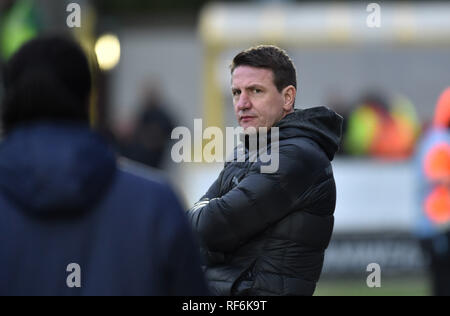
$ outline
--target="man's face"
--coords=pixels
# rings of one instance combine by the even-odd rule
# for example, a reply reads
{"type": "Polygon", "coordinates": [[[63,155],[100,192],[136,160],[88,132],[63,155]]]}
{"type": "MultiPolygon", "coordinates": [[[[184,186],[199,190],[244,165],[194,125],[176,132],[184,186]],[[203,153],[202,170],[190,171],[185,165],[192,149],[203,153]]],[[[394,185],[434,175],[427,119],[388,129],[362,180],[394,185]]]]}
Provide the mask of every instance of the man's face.
{"type": "Polygon", "coordinates": [[[286,106],[285,89],[280,93],[274,83],[274,75],[272,70],[263,68],[257,68],[249,66],[239,66],[234,71],[232,75],[232,89],[234,109],[239,124],[245,130],[250,127],[258,128],[263,127],[270,128],[281,120],[284,116],[292,111],[292,105],[286,106]]]}

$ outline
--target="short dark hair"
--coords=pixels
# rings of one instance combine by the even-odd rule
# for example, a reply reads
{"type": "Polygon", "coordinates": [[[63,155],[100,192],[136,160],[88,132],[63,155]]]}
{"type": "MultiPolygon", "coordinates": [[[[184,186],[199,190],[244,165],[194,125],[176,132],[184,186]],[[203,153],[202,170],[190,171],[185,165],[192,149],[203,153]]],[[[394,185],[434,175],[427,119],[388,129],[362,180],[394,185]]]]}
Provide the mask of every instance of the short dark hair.
{"type": "Polygon", "coordinates": [[[271,45],[261,45],[259,46],[253,47],[243,51],[234,58],[230,67],[232,75],[238,66],[249,66],[259,68],[264,68],[272,70],[274,75],[274,83],[280,93],[285,88],[291,85],[297,89],[296,69],[291,59],[288,55],[286,51],[278,47],[271,45]]]}
{"type": "Polygon", "coordinates": [[[92,81],[88,60],[80,46],[71,39],[60,37],[44,37],[32,40],[24,45],[11,59],[6,65],[4,71],[4,93],[1,116],[3,129],[6,134],[20,123],[26,123],[38,120],[68,120],[89,122],[89,99],[92,81]]]}

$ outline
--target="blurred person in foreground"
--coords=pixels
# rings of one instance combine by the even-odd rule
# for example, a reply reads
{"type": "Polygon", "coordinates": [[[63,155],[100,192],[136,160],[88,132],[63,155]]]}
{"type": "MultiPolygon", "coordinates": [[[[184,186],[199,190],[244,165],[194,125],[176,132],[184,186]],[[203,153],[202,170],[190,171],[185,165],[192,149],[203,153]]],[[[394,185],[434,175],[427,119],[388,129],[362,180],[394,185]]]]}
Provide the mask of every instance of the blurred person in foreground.
{"type": "Polygon", "coordinates": [[[418,149],[417,159],[419,178],[420,215],[416,232],[421,241],[422,247],[428,260],[434,295],[439,296],[450,296],[450,290],[450,87],[439,98],[432,127],[428,130],[422,140],[418,149]]]}
{"type": "MultiPolygon", "coordinates": [[[[226,163],[218,178],[205,195],[188,213],[193,228],[201,241],[206,262],[204,269],[212,292],[217,295],[313,295],[322,270],[324,254],[332,235],[336,200],[336,188],[331,164],[341,139],[342,117],[325,107],[302,110],[294,109],[297,90],[296,70],[286,51],[274,46],[258,46],[239,53],[234,59],[231,68],[232,79],[231,88],[236,117],[245,134],[250,137],[255,128],[266,127],[273,131],[275,127],[279,129],[279,169],[273,173],[261,173],[261,159],[252,163],[249,158],[249,143],[245,142],[245,162],[231,161],[226,163]]],[[[278,145],[269,142],[270,151],[278,145]]]]}
{"type": "Polygon", "coordinates": [[[57,37],[48,37],[34,40],[24,45],[7,64],[4,76],[5,96],[2,102],[2,120],[6,138],[0,146],[0,295],[203,295],[207,293],[198,255],[187,220],[178,201],[170,187],[156,175],[131,166],[118,166],[114,154],[102,138],[89,128],[88,103],[91,90],[91,76],[87,59],[79,46],[70,40],[57,37]],[[70,267],[72,263],[79,265],[78,274],[70,275],[70,267]]]}

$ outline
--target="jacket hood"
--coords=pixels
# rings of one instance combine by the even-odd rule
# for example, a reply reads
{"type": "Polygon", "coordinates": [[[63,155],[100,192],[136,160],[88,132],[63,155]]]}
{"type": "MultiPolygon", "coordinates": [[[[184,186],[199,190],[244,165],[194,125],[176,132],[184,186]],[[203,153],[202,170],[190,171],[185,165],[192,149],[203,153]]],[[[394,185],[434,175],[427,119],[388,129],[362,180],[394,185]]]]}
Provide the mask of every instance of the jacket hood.
{"type": "Polygon", "coordinates": [[[281,140],[296,137],[306,137],[311,139],[317,143],[324,151],[332,162],[341,142],[342,134],[343,117],[326,107],[316,107],[302,110],[297,109],[292,113],[288,115],[275,125],[275,127],[279,127],[279,139],[281,140]]]}
{"type": "Polygon", "coordinates": [[[28,212],[38,216],[68,215],[70,213],[86,211],[92,207],[95,202],[101,198],[111,182],[116,168],[115,157],[101,137],[89,130],[88,126],[72,123],[41,123],[19,127],[11,133],[0,146],[0,191],[13,202],[28,212]]]}

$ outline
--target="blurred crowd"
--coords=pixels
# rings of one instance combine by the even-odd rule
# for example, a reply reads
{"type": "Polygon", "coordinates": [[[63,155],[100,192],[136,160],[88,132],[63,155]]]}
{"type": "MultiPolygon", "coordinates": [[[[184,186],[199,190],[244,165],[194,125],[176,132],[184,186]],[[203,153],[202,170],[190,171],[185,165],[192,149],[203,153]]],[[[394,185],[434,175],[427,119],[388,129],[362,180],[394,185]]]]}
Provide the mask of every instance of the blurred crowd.
{"type": "Polygon", "coordinates": [[[330,100],[329,106],[344,116],[345,120],[344,131],[344,137],[340,152],[341,155],[369,157],[382,159],[388,161],[400,161],[408,159],[413,155],[415,148],[421,132],[428,124],[427,122],[423,123],[419,120],[415,107],[406,97],[398,95],[390,98],[381,93],[372,92],[364,94],[353,106],[339,100],[330,100]]]}

